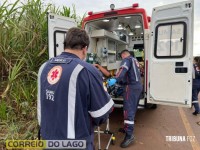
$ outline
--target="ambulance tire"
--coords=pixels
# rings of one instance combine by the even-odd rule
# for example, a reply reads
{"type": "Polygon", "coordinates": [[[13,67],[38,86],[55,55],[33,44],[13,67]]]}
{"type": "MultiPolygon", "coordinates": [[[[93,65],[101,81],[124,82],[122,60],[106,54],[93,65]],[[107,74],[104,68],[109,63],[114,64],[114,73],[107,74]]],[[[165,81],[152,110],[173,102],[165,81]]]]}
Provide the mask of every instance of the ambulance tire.
{"type": "Polygon", "coordinates": [[[145,108],[150,109],[156,109],[157,108],[157,104],[155,104],[147,103],[147,99],[145,99],[145,108]]]}
{"type": "Polygon", "coordinates": [[[157,108],[157,104],[151,104],[149,103],[145,105],[145,108],[150,109],[156,109],[157,108]]]}
{"type": "Polygon", "coordinates": [[[151,104],[153,105],[149,108],[152,109],[157,109],[157,104],[151,104]]]}

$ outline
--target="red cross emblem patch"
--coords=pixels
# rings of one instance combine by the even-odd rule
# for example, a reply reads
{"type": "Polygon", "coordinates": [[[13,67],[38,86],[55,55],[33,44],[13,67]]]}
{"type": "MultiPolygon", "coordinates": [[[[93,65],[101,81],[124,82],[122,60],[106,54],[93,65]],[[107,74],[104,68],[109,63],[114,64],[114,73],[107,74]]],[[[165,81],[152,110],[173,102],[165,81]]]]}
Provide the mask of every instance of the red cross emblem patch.
{"type": "Polygon", "coordinates": [[[62,72],[62,67],[60,66],[54,66],[49,72],[47,78],[47,79],[49,83],[50,84],[54,84],[58,82],[61,76],[62,72]]]}

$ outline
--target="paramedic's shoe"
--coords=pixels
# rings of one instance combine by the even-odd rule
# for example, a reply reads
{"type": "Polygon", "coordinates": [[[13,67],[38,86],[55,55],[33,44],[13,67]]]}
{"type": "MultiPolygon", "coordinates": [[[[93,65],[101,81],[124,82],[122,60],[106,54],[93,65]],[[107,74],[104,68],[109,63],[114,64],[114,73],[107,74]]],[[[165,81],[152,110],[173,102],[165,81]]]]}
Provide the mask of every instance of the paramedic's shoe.
{"type": "Polygon", "coordinates": [[[120,145],[121,148],[125,148],[129,146],[134,140],[135,139],[134,135],[131,135],[130,137],[126,135],[125,136],[125,137],[123,141],[120,145]]]}
{"type": "Polygon", "coordinates": [[[191,114],[195,115],[200,114],[198,113],[200,112],[196,111],[191,114]]]}

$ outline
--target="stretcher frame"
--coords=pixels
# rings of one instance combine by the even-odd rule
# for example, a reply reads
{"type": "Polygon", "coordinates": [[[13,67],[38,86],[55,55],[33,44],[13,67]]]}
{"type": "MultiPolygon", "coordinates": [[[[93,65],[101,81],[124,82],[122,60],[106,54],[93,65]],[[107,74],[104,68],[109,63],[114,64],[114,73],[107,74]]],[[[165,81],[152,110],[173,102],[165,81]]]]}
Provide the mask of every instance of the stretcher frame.
{"type": "Polygon", "coordinates": [[[105,135],[109,134],[110,136],[109,140],[106,146],[105,150],[109,150],[108,149],[111,143],[113,146],[115,143],[115,138],[114,133],[110,131],[109,121],[109,117],[106,122],[106,129],[103,131],[101,131],[99,126],[96,128],[98,129],[93,132],[97,133],[98,137],[98,150],[101,150],[101,134],[107,134],[105,135]]]}

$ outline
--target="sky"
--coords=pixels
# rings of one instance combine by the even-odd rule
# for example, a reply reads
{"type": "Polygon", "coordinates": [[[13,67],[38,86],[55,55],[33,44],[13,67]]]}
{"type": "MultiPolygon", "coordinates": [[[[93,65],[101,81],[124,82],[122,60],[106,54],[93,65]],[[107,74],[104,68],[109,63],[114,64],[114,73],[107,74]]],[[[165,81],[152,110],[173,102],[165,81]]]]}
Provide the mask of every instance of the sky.
{"type": "MultiPolygon", "coordinates": [[[[51,3],[56,5],[62,7],[63,5],[68,7],[72,7],[73,3],[75,5],[77,14],[78,14],[81,16],[86,12],[92,11],[95,12],[103,11],[111,9],[110,8],[110,4],[115,4],[115,8],[119,8],[132,6],[133,3],[139,3],[139,7],[147,9],[146,10],[148,15],[151,16],[151,14],[153,7],[160,6],[166,4],[174,3],[176,2],[185,1],[183,0],[41,0],[45,3],[51,3]]],[[[200,5],[200,0],[194,0],[194,38],[193,43],[194,43],[193,47],[194,51],[194,55],[199,55],[200,57],[200,9],[198,9],[200,5]]],[[[17,1],[15,0],[7,0],[11,2],[17,1]]]]}

